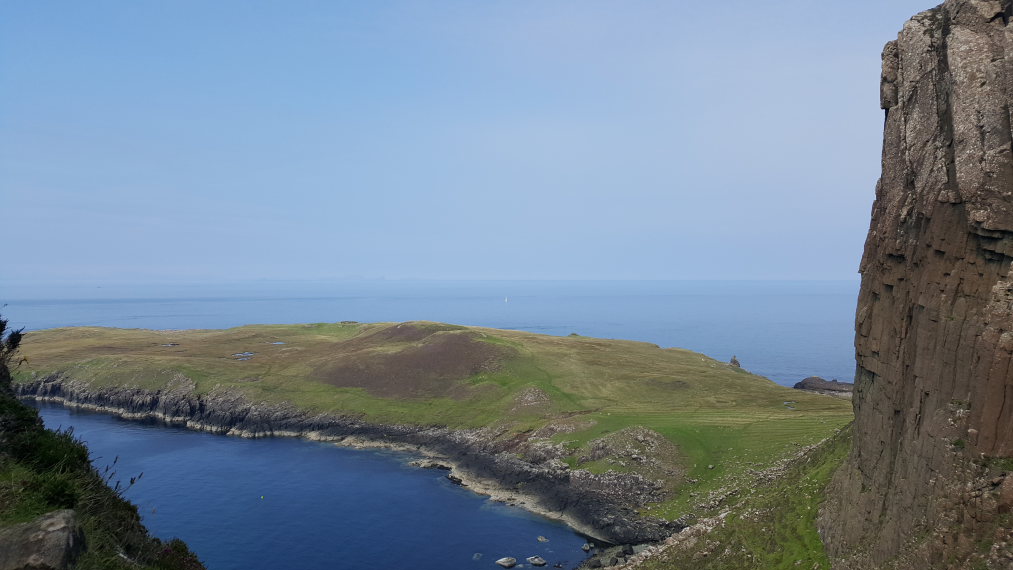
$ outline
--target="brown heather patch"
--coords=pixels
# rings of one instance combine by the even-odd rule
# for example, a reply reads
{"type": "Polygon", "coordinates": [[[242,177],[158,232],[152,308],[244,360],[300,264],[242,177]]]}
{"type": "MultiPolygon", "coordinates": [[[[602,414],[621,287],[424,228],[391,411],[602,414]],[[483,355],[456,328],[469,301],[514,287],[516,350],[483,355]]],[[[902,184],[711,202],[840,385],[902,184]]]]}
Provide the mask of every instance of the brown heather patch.
{"type": "Polygon", "coordinates": [[[446,397],[462,399],[472,395],[473,389],[462,382],[478,374],[496,371],[501,368],[504,361],[516,354],[515,349],[478,340],[478,333],[456,328],[407,323],[335,344],[334,357],[330,363],[316,372],[318,380],[337,387],[366,389],[371,395],[388,398],[423,398],[446,397]]]}
{"type": "Polygon", "coordinates": [[[353,347],[363,347],[367,348],[394,343],[415,343],[426,339],[436,333],[466,330],[464,327],[440,323],[406,322],[384,327],[376,331],[352,338],[341,344],[349,349],[353,347]]]}

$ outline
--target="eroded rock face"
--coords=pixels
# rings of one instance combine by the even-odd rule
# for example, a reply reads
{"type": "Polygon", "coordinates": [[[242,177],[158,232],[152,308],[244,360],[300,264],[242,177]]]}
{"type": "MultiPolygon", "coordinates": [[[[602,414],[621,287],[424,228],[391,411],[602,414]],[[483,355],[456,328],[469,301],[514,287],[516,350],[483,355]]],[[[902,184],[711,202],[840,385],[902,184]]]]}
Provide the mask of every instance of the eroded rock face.
{"type": "Polygon", "coordinates": [[[76,520],[75,512],[71,510],[61,510],[48,513],[30,522],[16,525],[0,530],[0,570],[20,570],[24,569],[61,570],[71,568],[74,562],[84,549],[84,540],[82,531],[76,520]]]}
{"type": "Polygon", "coordinates": [[[1000,512],[1000,495],[1013,446],[1013,162],[1010,112],[1013,95],[1013,7],[1009,0],[949,0],[937,8],[915,15],[883,52],[881,100],[886,113],[882,168],[861,270],[863,277],[856,319],[855,437],[852,455],[835,476],[820,528],[836,567],[963,568],[979,562],[985,567],[1008,568],[1011,542],[1009,518],[1000,512]]]}

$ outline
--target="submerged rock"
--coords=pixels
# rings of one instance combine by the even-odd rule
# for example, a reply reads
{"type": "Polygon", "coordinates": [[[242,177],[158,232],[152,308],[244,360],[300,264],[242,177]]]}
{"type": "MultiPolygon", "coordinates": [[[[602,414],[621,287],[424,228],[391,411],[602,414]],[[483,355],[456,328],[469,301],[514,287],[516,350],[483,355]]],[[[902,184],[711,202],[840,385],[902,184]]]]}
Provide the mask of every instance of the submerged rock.
{"type": "Polygon", "coordinates": [[[547,561],[541,557],[536,555],[526,558],[527,562],[535,566],[545,566],[547,563],[547,561]]]}

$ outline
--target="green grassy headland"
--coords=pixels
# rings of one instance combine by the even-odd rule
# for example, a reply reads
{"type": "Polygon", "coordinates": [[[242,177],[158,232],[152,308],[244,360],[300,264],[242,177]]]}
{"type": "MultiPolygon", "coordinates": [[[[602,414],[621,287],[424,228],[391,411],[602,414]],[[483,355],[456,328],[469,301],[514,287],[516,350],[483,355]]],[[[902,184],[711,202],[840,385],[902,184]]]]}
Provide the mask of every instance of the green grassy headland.
{"type": "Polygon", "coordinates": [[[446,426],[458,428],[494,426],[509,434],[544,435],[551,442],[565,445],[570,467],[641,472],[646,476],[665,479],[671,492],[668,499],[648,507],[646,513],[671,519],[695,513],[701,497],[737,483],[803,447],[830,437],[852,420],[851,402],[782,387],[765,378],[687,350],[660,348],[650,343],[572,336],[566,337],[425,322],[364,324],[347,322],[334,324],[258,325],[222,330],[163,331],[82,327],[28,333],[21,348],[28,360],[14,375],[20,383],[55,373],[99,387],[112,386],[158,390],[186,376],[199,394],[224,389],[239,391],[253,402],[288,402],[308,411],[358,415],[372,422],[446,426]],[[602,446],[635,446],[642,428],[653,431],[672,444],[660,446],[659,461],[643,462],[619,454],[601,453],[602,446]],[[238,354],[255,353],[246,360],[238,354]]]}

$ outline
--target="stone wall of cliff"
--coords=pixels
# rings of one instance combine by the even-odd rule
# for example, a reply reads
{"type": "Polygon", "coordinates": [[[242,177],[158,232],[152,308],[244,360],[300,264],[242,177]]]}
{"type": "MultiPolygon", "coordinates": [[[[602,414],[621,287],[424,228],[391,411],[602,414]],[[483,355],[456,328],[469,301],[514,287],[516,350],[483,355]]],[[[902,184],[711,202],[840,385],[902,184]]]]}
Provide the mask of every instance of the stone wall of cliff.
{"type": "Polygon", "coordinates": [[[1013,141],[1010,128],[1013,86],[1013,3],[1009,0],[951,0],[913,17],[884,49],[880,100],[886,112],[881,174],[861,268],[862,282],[856,319],[856,416],[852,454],[836,475],[821,521],[821,531],[836,568],[880,567],[915,568],[1013,567],[1009,510],[1013,504],[1013,427],[1013,141]]]}

